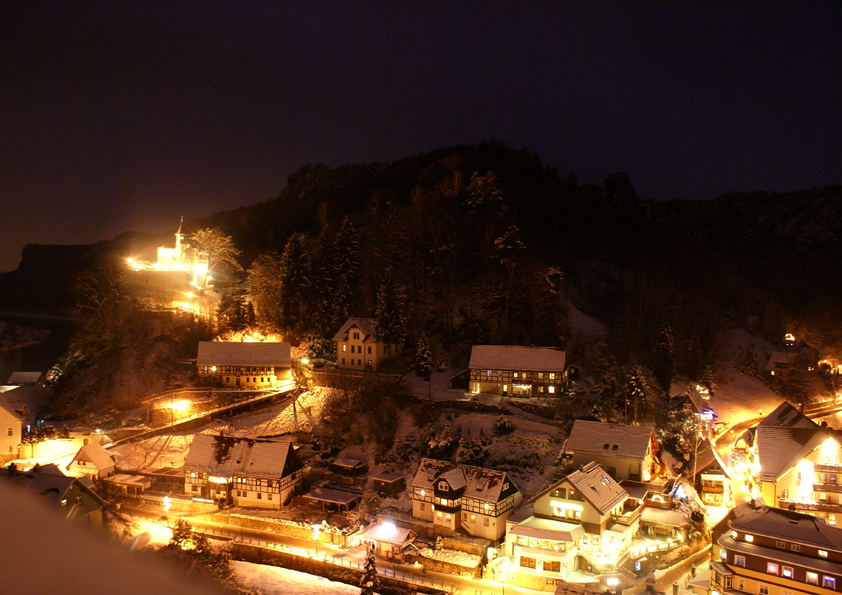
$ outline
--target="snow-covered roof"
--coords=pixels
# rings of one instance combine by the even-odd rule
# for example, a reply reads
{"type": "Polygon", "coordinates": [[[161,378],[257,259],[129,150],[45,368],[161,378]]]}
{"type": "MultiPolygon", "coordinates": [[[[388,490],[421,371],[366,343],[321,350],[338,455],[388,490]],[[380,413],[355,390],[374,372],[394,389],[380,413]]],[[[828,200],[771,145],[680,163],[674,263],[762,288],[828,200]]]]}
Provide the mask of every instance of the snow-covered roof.
{"type": "Polygon", "coordinates": [[[43,372],[28,372],[18,371],[12,373],[8,380],[8,384],[15,384],[22,385],[37,384],[43,377],[43,372]]]}
{"type": "Polygon", "coordinates": [[[115,466],[115,461],[112,455],[98,443],[91,443],[82,446],[72,461],[71,464],[77,461],[83,461],[93,464],[99,471],[110,468],[115,466]]]}
{"type": "Polygon", "coordinates": [[[512,527],[509,531],[511,534],[547,540],[574,542],[585,533],[584,527],[580,524],[572,523],[532,516],[531,516],[512,527]]]}
{"type": "Polygon", "coordinates": [[[493,345],[473,345],[469,365],[469,369],[481,369],[523,371],[533,371],[537,372],[554,371],[561,372],[565,370],[566,352],[552,347],[536,347],[493,345]]]}
{"type": "Polygon", "coordinates": [[[794,364],[798,357],[798,353],[778,352],[773,352],[770,356],[766,366],[766,371],[772,371],[778,369],[785,369],[789,368],[794,364]]]}
{"type": "Polygon", "coordinates": [[[393,523],[377,523],[370,526],[361,536],[364,539],[369,539],[397,545],[404,545],[414,540],[415,534],[409,529],[392,524],[393,523]]]}
{"type": "Polygon", "coordinates": [[[641,513],[641,520],[647,522],[677,527],[681,527],[688,524],[688,519],[682,513],[673,510],[669,510],[646,506],[641,513]]]}
{"type": "MultiPolygon", "coordinates": [[[[17,483],[26,492],[39,495],[56,504],[62,500],[74,484],[79,486],[102,504],[106,502],[90,488],[88,483],[83,482],[76,478],[50,473],[31,472],[19,472],[8,478],[11,483],[17,483]]],[[[7,473],[2,473],[0,477],[6,477],[7,473]]]]}
{"type": "Polygon", "coordinates": [[[363,334],[362,342],[376,342],[375,332],[378,320],[367,318],[349,318],[337,333],[332,340],[342,342],[348,341],[348,333],[352,326],[356,326],[363,334]]]}
{"type": "Polygon", "coordinates": [[[566,448],[567,452],[593,454],[639,460],[645,457],[653,436],[654,428],[647,426],[634,426],[618,424],[612,424],[579,419],[575,421],[568,440],[566,448]]]}
{"type": "Polygon", "coordinates": [[[842,551],[842,528],[831,526],[821,520],[809,515],[776,508],[764,507],[758,510],[741,516],[731,521],[730,527],[734,530],[767,536],[773,538],[781,538],[815,546],[827,550],[842,551]]]}
{"type": "Polygon", "coordinates": [[[38,385],[25,385],[16,387],[0,393],[0,406],[18,419],[25,419],[35,415],[46,407],[53,394],[52,389],[38,385]]]}
{"type": "Polygon", "coordinates": [[[827,439],[836,439],[833,434],[816,426],[812,428],[757,426],[756,431],[756,442],[757,454],[760,466],[760,481],[776,481],[784,474],[807,455],[822,444],[827,439]]]}
{"type": "Polygon", "coordinates": [[[561,482],[567,481],[575,487],[584,498],[602,514],[606,514],[629,497],[628,493],[595,462],[591,462],[562,479],[561,482]]]}
{"type": "Polygon", "coordinates": [[[369,473],[369,477],[374,480],[386,482],[392,482],[396,481],[405,477],[405,473],[394,471],[381,471],[379,472],[375,472],[369,473]]]}
{"type": "Polygon", "coordinates": [[[213,365],[222,366],[268,366],[291,367],[290,343],[270,342],[231,342],[203,341],[199,343],[197,361],[197,366],[209,366],[213,365]]]}
{"type": "Polygon", "coordinates": [[[464,488],[463,497],[472,498],[482,501],[494,503],[499,501],[506,482],[514,485],[508,477],[506,472],[466,465],[460,465],[446,461],[424,458],[421,462],[412,483],[413,487],[431,490],[439,479],[445,479],[453,490],[464,488]]]}
{"type": "Polygon", "coordinates": [[[762,426],[798,428],[819,428],[818,424],[797,410],[794,406],[787,402],[783,402],[772,412],[757,425],[762,426]]]}
{"type": "Polygon", "coordinates": [[[347,457],[336,457],[331,465],[351,469],[359,469],[367,466],[367,462],[363,460],[355,459],[347,457]]]}
{"type": "Polygon", "coordinates": [[[362,494],[358,492],[353,492],[323,487],[314,488],[303,496],[305,498],[326,502],[338,504],[348,504],[354,501],[362,498],[362,494]]]}
{"type": "Polygon", "coordinates": [[[243,476],[266,477],[282,477],[302,468],[301,464],[289,441],[266,441],[205,434],[196,434],[184,462],[185,469],[194,469],[204,471],[210,474],[224,477],[243,476]]]}

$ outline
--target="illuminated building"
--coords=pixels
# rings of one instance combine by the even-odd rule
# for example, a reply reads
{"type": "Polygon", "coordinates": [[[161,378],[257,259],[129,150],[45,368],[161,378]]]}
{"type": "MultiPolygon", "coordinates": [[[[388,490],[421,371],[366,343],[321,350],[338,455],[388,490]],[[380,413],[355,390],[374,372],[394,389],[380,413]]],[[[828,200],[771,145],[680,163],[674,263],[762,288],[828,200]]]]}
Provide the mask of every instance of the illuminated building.
{"type": "Polygon", "coordinates": [[[201,341],[198,347],[197,363],[199,384],[213,384],[229,387],[263,388],[275,386],[282,382],[292,380],[291,371],[290,344],[278,342],[215,342],[201,341]]]}
{"type": "Polygon", "coordinates": [[[760,595],[814,595],[835,593],[842,584],[842,529],[830,526],[812,516],[764,506],[744,513],[730,520],[729,530],[717,537],[718,555],[711,563],[711,594],[720,595],[742,593],[756,593],[760,595]]]}
{"type": "Polygon", "coordinates": [[[594,461],[604,469],[610,477],[618,481],[626,479],[636,481],[649,482],[659,474],[660,464],[654,453],[659,451],[653,427],[603,423],[579,419],[575,421],[565,448],[565,453],[572,456],[572,468],[576,468],[594,461]]]}
{"type": "Polygon", "coordinates": [[[112,455],[98,443],[90,443],[83,446],[78,452],[67,468],[71,476],[78,477],[86,477],[93,480],[104,479],[112,475],[116,466],[116,463],[112,455]]]}
{"type": "Polygon", "coordinates": [[[229,505],[269,508],[279,508],[301,489],[303,465],[290,442],[249,439],[201,434],[196,434],[184,462],[185,493],[197,499],[218,502],[229,505]]]}
{"type": "Polygon", "coordinates": [[[523,495],[505,472],[425,458],[421,462],[412,482],[413,496],[413,517],[433,523],[437,534],[448,536],[460,529],[471,535],[496,541],[502,538],[506,529],[505,521],[523,501],[523,495]]]}
{"type": "Polygon", "coordinates": [[[333,339],[336,343],[337,349],[337,367],[341,369],[376,371],[385,360],[403,353],[404,343],[386,343],[377,339],[376,335],[377,319],[349,318],[342,326],[333,339]]]}
{"type": "Polygon", "coordinates": [[[535,396],[544,397],[561,396],[567,385],[566,355],[565,351],[550,347],[535,347],[488,345],[473,345],[469,365],[469,391],[475,393],[486,393],[507,396],[535,396]]]}

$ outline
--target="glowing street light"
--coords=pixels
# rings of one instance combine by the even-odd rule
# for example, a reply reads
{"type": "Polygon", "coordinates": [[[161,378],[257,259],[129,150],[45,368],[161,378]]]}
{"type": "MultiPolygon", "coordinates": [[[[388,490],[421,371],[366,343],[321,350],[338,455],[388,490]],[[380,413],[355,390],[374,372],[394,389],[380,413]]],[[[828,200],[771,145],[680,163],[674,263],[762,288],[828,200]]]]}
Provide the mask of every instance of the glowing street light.
{"type": "Polygon", "coordinates": [[[168,512],[170,510],[171,504],[171,499],[168,495],[163,498],[163,502],[164,510],[168,512]]]}

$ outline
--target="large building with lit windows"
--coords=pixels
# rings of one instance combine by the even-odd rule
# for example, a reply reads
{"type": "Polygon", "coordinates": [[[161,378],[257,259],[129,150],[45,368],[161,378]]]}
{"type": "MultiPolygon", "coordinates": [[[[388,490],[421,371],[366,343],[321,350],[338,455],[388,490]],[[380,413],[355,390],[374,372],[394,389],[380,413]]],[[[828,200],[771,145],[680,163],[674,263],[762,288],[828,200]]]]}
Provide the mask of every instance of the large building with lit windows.
{"type": "Polygon", "coordinates": [[[421,462],[412,483],[413,495],[413,517],[433,523],[438,534],[451,535],[459,530],[474,536],[496,541],[502,539],[506,530],[506,520],[523,501],[523,494],[505,472],[425,458],[421,462]]]}
{"type": "Polygon", "coordinates": [[[656,455],[659,450],[654,427],[614,424],[577,419],[574,424],[566,444],[564,453],[572,459],[572,467],[576,468],[594,461],[602,467],[610,477],[618,481],[625,480],[644,482],[651,481],[661,474],[661,465],[656,455]]]}
{"type": "Polygon", "coordinates": [[[208,385],[212,384],[226,387],[263,388],[275,386],[283,382],[292,380],[291,367],[290,344],[279,342],[228,342],[204,341],[199,343],[197,361],[199,384],[208,385]]]}
{"type": "Polygon", "coordinates": [[[404,347],[403,342],[395,343],[388,343],[377,338],[377,319],[349,318],[342,326],[333,339],[336,343],[337,353],[337,367],[340,369],[362,371],[376,371],[384,361],[403,353],[404,347]]]}
{"type": "Polygon", "coordinates": [[[469,381],[468,388],[470,392],[496,394],[504,396],[543,397],[561,396],[567,385],[566,352],[552,347],[536,347],[501,345],[473,345],[469,365],[469,381]]]}
{"type": "Polygon", "coordinates": [[[759,493],[768,505],[804,512],[823,519],[830,525],[836,525],[842,518],[842,439],[837,432],[816,424],[798,412],[790,404],[783,404],[753,430],[753,443],[750,450],[752,460],[750,469],[759,488],[759,493]]]}
{"type": "Polygon", "coordinates": [[[735,595],[739,593],[748,593],[760,595],[830,595],[842,587],[842,529],[831,526],[810,515],[762,506],[731,520],[729,530],[717,539],[719,558],[711,563],[711,595],[735,595]]]}

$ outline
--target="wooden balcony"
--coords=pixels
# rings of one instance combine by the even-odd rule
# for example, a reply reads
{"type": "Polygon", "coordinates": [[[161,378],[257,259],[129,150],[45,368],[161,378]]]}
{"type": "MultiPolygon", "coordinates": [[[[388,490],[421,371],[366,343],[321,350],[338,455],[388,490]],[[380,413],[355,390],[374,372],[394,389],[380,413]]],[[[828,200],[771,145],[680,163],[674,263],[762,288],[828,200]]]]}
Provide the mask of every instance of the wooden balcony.
{"type": "Polygon", "coordinates": [[[622,513],[621,515],[611,514],[613,521],[627,526],[632,524],[640,515],[642,510],[643,510],[643,506],[639,506],[631,511],[622,513]]]}
{"type": "Polygon", "coordinates": [[[814,471],[819,473],[823,472],[828,473],[842,473],[842,464],[836,463],[814,463],[814,471]]]}
{"type": "Polygon", "coordinates": [[[825,483],[813,483],[813,489],[815,492],[836,493],[842,493],[842,485],[837,484],[825,483]]]}

